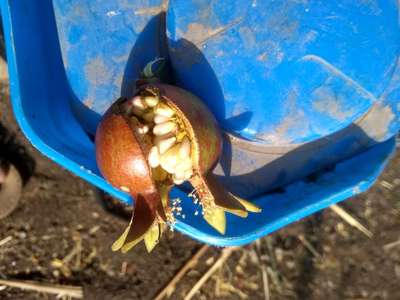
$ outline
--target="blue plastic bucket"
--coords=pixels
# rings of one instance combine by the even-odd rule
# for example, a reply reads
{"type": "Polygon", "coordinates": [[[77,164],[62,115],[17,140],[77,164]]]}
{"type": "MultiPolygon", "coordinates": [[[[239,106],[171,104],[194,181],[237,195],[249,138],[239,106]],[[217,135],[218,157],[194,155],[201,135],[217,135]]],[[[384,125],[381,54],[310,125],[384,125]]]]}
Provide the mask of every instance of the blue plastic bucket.
{"type": "Polygon", "coordinates": [[[251,214],[246,220],[229,215],[226,235],[221,236],[194,213],[197,208],[182,190],[174,188],[172,197],[181,197],[186,218],[177,220],[176,229],[200,241],[220,246],[245,244],[299,219],[363,191],[372,185],[395,149],[395,136],[399,129],[400,70],[398,57],[400,52],[399,7],[396,1],[343,2],[309,1],[305,4],[298,1],[194,1],[183,0],[163,1],[81,1],[77,0],[11,1],[1,0],[1,6],[9,69],[12,101],[16,117],[24,133],[36,148],[59,164],[98,187],[127,203],[131,201],[128,195],[113,188],[100,175],[95,162],[94,145],[91,139],[101,115],[117,97],[132,94],[135,80],[146,63],[158,56],[170,56],[176,84],[200,96],[217,118],[225,133],[224,153],[215,172],[236,193],[247,196],[264,209],[261,214],[251,214]]]}

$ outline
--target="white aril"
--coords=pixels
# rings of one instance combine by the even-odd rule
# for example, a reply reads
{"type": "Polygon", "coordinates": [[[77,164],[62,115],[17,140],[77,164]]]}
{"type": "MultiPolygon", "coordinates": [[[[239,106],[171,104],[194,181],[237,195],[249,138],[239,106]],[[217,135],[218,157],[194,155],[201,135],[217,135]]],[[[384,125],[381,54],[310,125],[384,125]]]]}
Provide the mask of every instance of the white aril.
{"type": "Polygon", "coordinates": [[[185,178],[185,170],[183,170],[176,168],[175,171],[174,175],[173,173],[174,178],[181,180],[184,180],[185,178]]]}
{"type": "Polygon", "coordinates": [[[169,138],[159,140],[156,144],[156,145],[158,148],[160,154],[162,154],[164,153],[175,144],[176,140],[176,136],[175,138],[174,136],[169,138]]]}
{"type": "Polygon", "coordinates": [[[192,169],[193,166],[192,161],[190,157],[188,157],[185,159],[180,158],[179,161],[180,161],[176,167],[177,169],[185,171],[188,170],[192,169]]]}
{"type": "Polygon", "coordinates": [[[191,169],[189,169],[185,171],[185,175],[184,176],[185,180],[186,180],[190,179],[193,174],[193,170],[191,169]]]}
{"type": "Polygon", "coordinates": [[[166,116],[156,114],[154,118],[154,122],[157,124],[163,123],[168,121],[171,118],[166,116]]]}
{"type": "Polygon", "coordinates": [[[175,145],[166,152],[160,156],[160,164],[162,168],[166,171],[171,174],[175,173],[177,164],[179,163],[179,158],[178,153],[179,149],[179,145],[175,145]]]}
{"type": "Polygon", "coordinates": [[[189,157],[190,155],[190,148],[191,146],[190,141],[188,137],[184,137],[182,141],[180,151],[179,149],[179,154],[180,158],[185,159],[189,157]]]}
{"type": "Polygon", "coordinates": [[[174,122],[170,121],[162,123],[161,124],[157,124],[153,129],[153,133],[156,135],[164,135],[171,132],[176,129],[176,125],[174,122]]]}
{"type": "Polygon", "coordinates": [[[161,167],[167,172],[171,174],[175,173],[176,161],[173,160],[175,159],[170,159],[172,160],[161,160],[160,163],[161,167]]]}
{"type": "Polygon", "coordinates": [[[159,99],[157,97],[153,96],[146,96],[144,99],[145,103],[150,107],[154,107],[155,106],[159,103],[159,99]]]}
{"type": "Polygon", "coordinates": [[[176,178],[174,174],[172,178],[174,183],[174,184],[179,185],[181,184],[186,180],[182,179],[176,178]]]}
{"type": "Polygon", "coordinates": [[[150,149],[148,159],[149,163],[152,168],[156,168],[160,163],[160,159],[157,147],[155,146],[154,146],[150,149]]]}
{"type": "Polygon", "coordinates": [[[158,115],[162,115],[168,117],[172,117],[174,115],[174,111],[171,108],[164,104],[161,104],[156,107],[155,112],[158,115]]]}
{"type": "Polygon", "coordinates": [[[137,127],[137,131],[139,134],[143,134],[142,135],[147,133],[149,131],[149,127],[146,125],[143,126],[138,128],[137,127]]]}
{"type": "Polygon", "coordinates": [[[141,98],[140,96],[135,96],[132,100],[132,102],[133,106],[142,110],[146,109],[146,106],[144,102],[141,98]]]}

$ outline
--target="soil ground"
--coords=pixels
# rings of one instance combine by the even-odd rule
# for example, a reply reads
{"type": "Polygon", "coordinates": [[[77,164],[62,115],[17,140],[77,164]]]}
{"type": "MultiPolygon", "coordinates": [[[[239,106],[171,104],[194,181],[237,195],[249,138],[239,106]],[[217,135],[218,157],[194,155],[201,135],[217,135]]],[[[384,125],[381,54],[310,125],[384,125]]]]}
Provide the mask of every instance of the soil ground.
{"type": "MultiPolygon", "coordinates": [[[[16,163],[20,162],[28,180],[18,207],[10,216],[0,221],[0,241],[7,238],[8,242],[0,246],[0,279],[15,280],[27,280],[50,283],[83,286],[84,299],[151,299],[202,245],[176,232],[169,232],[151,254],[147,254],[142,244],[126,255],[111,252],[110,245],[123,229],[127,221],[105,211],[99,203],[94,190],[88,183],[76,177],[42,155],[31,146],[20,131],[11,112],[7,84],[3,82],[0,103],[0,131],[13,137],[6,145],[1,145],[16,163]],[[78,248],[77,255],[67,256],[78,248]]],[[[400,299],[400,245],[385,246],[400,239],[400,152],[391,162],[377,183],[370,191],[340,204],[374,233],[371,239],[347,224],[329,209],[293,224],[253,244],[235,251],[228,261],[202,288],[193,299],[264,299],[263,284],[260,265],[265,263],[271,300],[302,299],[327,300],[400,299]]],[[[178,284],[170,299],[182,299],[205,271],[211,267],[221,249],[209,249],[197,266],[190,271],[178,284]]],[[[10,288],[0,287],[0,299],[56,299],[56,296],[10,288]]]]}

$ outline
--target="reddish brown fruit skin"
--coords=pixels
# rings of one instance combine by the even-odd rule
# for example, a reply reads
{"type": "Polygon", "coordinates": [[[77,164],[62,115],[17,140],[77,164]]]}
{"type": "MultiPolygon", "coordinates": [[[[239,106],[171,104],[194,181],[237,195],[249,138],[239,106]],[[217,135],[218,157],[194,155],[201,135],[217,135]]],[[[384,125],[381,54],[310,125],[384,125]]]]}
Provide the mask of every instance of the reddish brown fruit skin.
{"type": "Polygon", "coordinates": [[[199,98],[188,92],[175,86],[164,84],[156,83],[145,86],[150,88],[153,87],[159,90],[161,95],[168,100],[169,105],[173,106],[177,110],[182,112],[181,116],[184,120],[187,127],[192,129],[193,139],[195,150],[193,154],[195,156],[193,161],[198,163],[197,167],[202,175],[210,171],[216,164],[222,150],[222,139],[218,125],[216,120],[207,107],[203,104],[199,98]],[[199,148],[201,145],[201,151],[199,148]]]}
{"type": "Polygon", "coordinates": [[[157,189],[151,177],[151,171],[148,166],[145,154],[131,128],[125,118],[121,115],[115,112],[115,103],[106,113],[103,117],[97,129],[95,141],[96,145],[96,160],[101,173],[110,184],[118,188],[125,187],[129,189],[131,194],[136,201],[146,201],[147,205],[154,214],[161,200],[157,189]]]}

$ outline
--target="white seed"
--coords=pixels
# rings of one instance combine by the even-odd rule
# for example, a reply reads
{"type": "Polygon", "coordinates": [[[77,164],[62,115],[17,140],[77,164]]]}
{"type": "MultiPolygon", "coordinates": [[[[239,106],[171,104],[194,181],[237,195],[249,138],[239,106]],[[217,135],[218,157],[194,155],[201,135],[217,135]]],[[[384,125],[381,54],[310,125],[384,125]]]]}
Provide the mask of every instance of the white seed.
{"type": "Polygon", "coordinates": [[[185,171],[185,173],[184,177],[186,180],[190,179],[193,174],[193,170],[191,169],[189,169],[185,171]]]}
{"type": "Polygon", "coordinates": [[[185,178],[185,170],[183,170],[176,168],[175,170],[175,174],[174,172],[173,177],[180,180],[184,180],[185,178]]]}
{"type": "Polygon", "coordinates": [[[190,158],[187,158],[183,160],[181,158],[180,161],[176,168],[180,170],[184,171],[192,169],[193,166],[192,161],[190,158]]]}
{"type": "Polygon", "coordinates": [[[135,96],[132,100],[133,105],[138,108],[144,110],[142,109],[146,109],[146,105],[143,100],[142,100],[140,96],[135,96]]]}
{"type": "Polygon", "coordinates": [[[172,117],[174,115],[174,111],[171,108],[164,104],[160,104],[155,110],[155,113],[159,115],[162,115],[168,117],[172,117]]]}
{"type": "Polygon", "coordinates": [[[179,153],[180,158],[185,159],[189,157],[190,155],[190,148],[191,146],[190,141],[188,137],[184,137],[182,141],[182,144],[179,153]]]}
{"type": "Polygon", "coordinates": [[[176,178],[173,174],[173,178],[172,178],[174,183],[177,185],[179,185],[183,183],[184,181],[184,179],[180,179],[176,178]]]}
{"type": "Polygon", "coordinates": [[[149,163],[152,168],[156,168],[160,163],[160,159],[157,147],[155,146],[154,146],[150,149],[148,159],[149,163]]]}
{"type": "Polygon", "coordinates": [[[144,99],[145,103],[150,107],[154,107],[155,106],[159,103],[159,99],[157,97],[153,96],[146,96],[144,99]]]}
{"type": "Polygon", "coordinates": [[[164,135],[171,132],[172,131],[176,129],[176,124],[173,122],[169,121],[164,123],[158,124],[153,128],[153,133],[156,135],[164,135]]]}
{"type": "Polygon", "coordinates": [[[162,168],[167,172],[171,174],[174,174],[175,172],[176,163],[174,163],[174,160],[162,160],[160,163],[162,168]]]}
{"type": "Polygon", "coordinates": [[[137,127],[137,131],[139,134],[143,134],[142,135],[147,133],[149,131],[149,127],[146,125],[143,126],[138,128],[137,127]]]}
{"type": "Polygon", "coordinates": [[[170,120],[170,118],[166,116],[156,114],[154,118],[154,122],[157,124],[163,123],[170,120]]]}
{"type": "Polygon", "coordinates": [[[174,145],[176,141],[176,137],[172,136],[174,137],[172,137],[165,139],[159,140],[157,144],[156,145],[158,148],[159,153],[162,154],[164,153],[174,145]]]}
{"type": "Polygon", "coordinates": [[[176,166],[179,162],[178,152],[179,150],[179,145],[175,145],[160,157],[160,163],[163,169],[172,174],[176,172],[176,166]]]}

